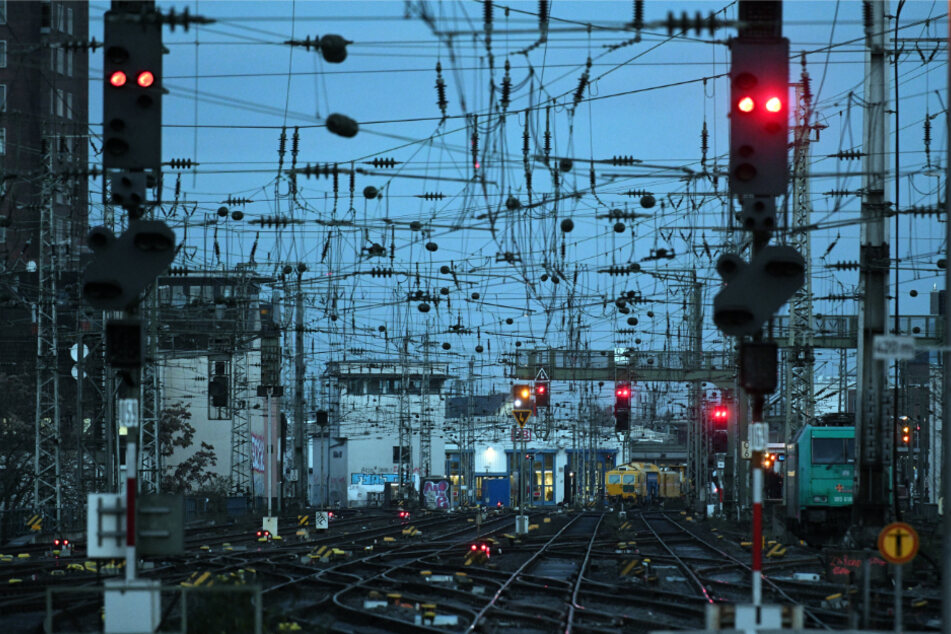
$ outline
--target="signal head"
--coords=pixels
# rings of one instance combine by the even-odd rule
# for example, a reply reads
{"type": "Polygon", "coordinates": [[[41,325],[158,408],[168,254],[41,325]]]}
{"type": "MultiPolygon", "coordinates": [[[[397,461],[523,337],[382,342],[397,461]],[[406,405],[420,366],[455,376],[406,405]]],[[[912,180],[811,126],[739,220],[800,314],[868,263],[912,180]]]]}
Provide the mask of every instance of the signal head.
{"type": "Polygon", "coordinates": [[[150,71],[141,71],[136,78],[136,82],[140,87],[147,88],[153,85],[155,80],[154,74],[150,71]]]}
{"type": "Polygon", "coordinates": [[[122,87],[127,83],[128,79],[126,73],[120,70],[117,70],[112,73],[109,78],[109,84],[114,87],[122,87]]]}
{"type": "Polygon", "coordinates": [[[772,113],[777,113],[782,110],[783,104],[781,98],[775,96],[768,99],[765,104],[766,110],[772,113]]]}
{"type": "Polygon", "coordinates": [[[752,98],[748,96],[743,96],[737,103],[737,107],[741,112],[748,113],[752,112],[755,106],[755,104],[752,98]]]}

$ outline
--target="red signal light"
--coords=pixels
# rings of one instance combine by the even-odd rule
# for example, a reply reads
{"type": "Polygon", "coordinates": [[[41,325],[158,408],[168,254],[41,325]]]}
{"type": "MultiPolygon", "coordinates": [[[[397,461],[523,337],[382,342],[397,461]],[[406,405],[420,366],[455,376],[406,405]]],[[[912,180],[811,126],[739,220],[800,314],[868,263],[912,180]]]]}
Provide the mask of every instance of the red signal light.
{"type": "Polygon", "coordinates": [[[147,88],[153,85],[155,80],[154,74],[150,71],[141,71],[138,75],[136,80],[137,84],[141,87],[147,88]]]}
{"type": "Polygon", "coordinates": [[[746,113],[752,112],[755,106],[753,99],[748,96],[744,96],[737,102],[737,106],[740,111],[746,113]]]}
{"type": "Polygon", "coordinates": [[[60,545],[60,540],[58,539],[54,539],[53,545],[57,547],[60,545]]]}
{"type": "Polygon", "coordinates": [[[782,109],[782,100],[778,97],[770,97],[766,102],[765,106],[766,110],[772,113],[779,113],[782,109]]]}
{"type": "Polygon", "coordinates": [[[117,87],[121,87],[126,84],[128,79],[126,74],[122,71],[114,71],[109,78],[109,82],[112,86],[117,87]]]}
{"type": "Polygon", "coordinates": [[[538,394],[544,394],[546,390],[544,385],[536,385],[536,390],[538,394]]]}
{"type": "Polygon", "coordinates": [[[476,544],[472,544],[471,546],[471,550],[474,551],[478,550],[478,546],[476,544]]]}

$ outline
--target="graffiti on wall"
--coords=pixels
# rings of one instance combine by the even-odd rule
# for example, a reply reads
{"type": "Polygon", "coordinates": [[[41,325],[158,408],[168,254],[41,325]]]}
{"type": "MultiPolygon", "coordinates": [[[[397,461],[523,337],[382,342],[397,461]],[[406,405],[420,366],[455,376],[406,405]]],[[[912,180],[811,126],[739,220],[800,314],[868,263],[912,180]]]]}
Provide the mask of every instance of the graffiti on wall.
{"type": "Polygon", "coordinates": [[[450,508],[450,500],[451,486],[449,480],[425,480],[423,487],[423,504],[426,509],[446,509],[450,508]]]}
{"type": "Polygon", "coordinates": [[[398,482],[398,474],[393,473],[387,474],[351,473],[351,484],[372,485],[379,485],[387,483],[394,483],[398,482]]]}
{"type": "Polygon", "coordinates": [[[265,458],[266,452],[265,441],[265,437],[251,433],[251,447],[252,469],[254,472],[263,473],[265,470],[265,458]]]}

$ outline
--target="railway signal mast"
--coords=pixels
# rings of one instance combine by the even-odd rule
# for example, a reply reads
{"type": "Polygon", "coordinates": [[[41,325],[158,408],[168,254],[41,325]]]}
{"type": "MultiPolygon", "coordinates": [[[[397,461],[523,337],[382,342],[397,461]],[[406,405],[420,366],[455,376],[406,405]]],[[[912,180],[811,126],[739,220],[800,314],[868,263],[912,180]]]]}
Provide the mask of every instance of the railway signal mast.
{"type": "Polygon", "coordinates": [[[768,427],[764,420],[765,399],[777,386],[777,344],[763,339],[762,326],[804,283],[805,261],[796,250],[787,246],[769,244],[776,222],[777,198],[786,193],[788,183],[789,93],[789,41],[782,37],[782,5],[781,1],[755,2],[741,0],[738,13],[740,22],[737,36],[730,41],[731,54],[730,89],[730,190],[740,206],[739,218],[742,227],[751,234],[751,258],[746,262],[738,253],[726,254],[719,259],[716,269],[727,285],[714,298],[714,322],[724,334],[737,337],[740,344],[739,372],[741,385],[752,402],[749,435],[751,450],[753,516],[752,521],[752,596],[756,626],[761,626],[762,580],[762,531],[763,459],[768,444],[768,427]]]}

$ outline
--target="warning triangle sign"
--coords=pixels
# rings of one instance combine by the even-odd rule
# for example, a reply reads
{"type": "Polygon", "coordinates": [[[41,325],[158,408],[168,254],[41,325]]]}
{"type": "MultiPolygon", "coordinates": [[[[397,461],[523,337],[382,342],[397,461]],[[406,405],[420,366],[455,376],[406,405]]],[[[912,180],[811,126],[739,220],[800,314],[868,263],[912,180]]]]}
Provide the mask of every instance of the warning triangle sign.
{"type": "Polygon", "coordinates": [[[523,427],[531,415],[533,410],[527,409],[513,409],[512,412],[515,419],[518,424],[523,427]]]}

